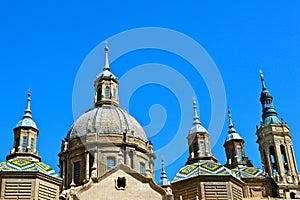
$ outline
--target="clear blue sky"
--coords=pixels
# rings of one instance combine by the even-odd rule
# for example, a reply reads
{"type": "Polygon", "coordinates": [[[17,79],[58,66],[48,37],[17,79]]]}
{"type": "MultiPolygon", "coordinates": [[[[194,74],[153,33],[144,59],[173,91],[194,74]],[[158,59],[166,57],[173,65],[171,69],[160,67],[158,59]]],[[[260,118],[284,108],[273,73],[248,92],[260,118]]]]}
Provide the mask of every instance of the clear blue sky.
{"type": "MultiPolygon", "coordinates": [[[[143,27],[160,27],[172,29],[187,35],[202,45],[217,65],[225,86],[227,101],[231,108],[235,126],[240,135],[245,138],[246,154],[258,168],[262,166],[256,142],[255,125],[260,124],[261,108],[259,101],[260,90],[259,69],[263,69],[267,86],[274,98],[274,103],[280,117],[284,117],[290,126],[299,167],[300,167],[300,152],[297,147],[300,143],[300,88],[299,74],[300,70],[300,28],[299,24],[300,14],[300,2],[294,1],[285,4],[280,1],[253,1],[249,2],[233,1],[216,2],[190,1],[186,2],[180,1],[90,1],[86,2],[78,1],[28,1],[0,2],[0,81],[1,99],[0,132],[2,137],[0,155],[3,161],[13,145],[13,129],[22,116],[26,102],[27,89],[32,87],[32,106],[33,116],[40,130],[38,149],[44,162],[57,169],[58,157],[61,141],[66,135],[73,122],[72,101],[73,84],[81,64],[91,51],[101,42],[114,35],[126,30],[143,27]]],[[[200,108],[201,121],[206,128],[210,122],[211,112],[210,97],[202,78],[193,71],[184,60],[166,52],[154,50],[144,50],[126,54],[112,64],[112,70],[119,77],[135,66],[151,62],[162,63],[170,66],[181,65],[176,67],[193,86],[202,95],[197,95],[200,108]]],[[[177,100],[168,89],[157,85],[148,88],[143,87],[133,95],[130,113],[139,120],[142,125],[147,125],[149,121],[148,111],[152,104],[162,103],[165,107],[167,115],[166,127],[153,139],[155,149],[167,144],[176,128],[179,119],[176,112],[177,100]]],[[[222,146],[227,133],[227,118],[222,132],[212,151],[221,163],[225,163],[225,154],[222,146]]],[[[180,168],[184,166],[188,154],[184,154],[178,161],[167,167],[168,176],[171,180],[180,168]]],[[[89,80],[90,86],[89,90],[93,90],[93,80],[89,80]]],[[[87,97],[92,107],[93,97],[87,97]]],[[[169,155],[157,155],[158,160],[169,155]]],[[[187,147],[187,142],[183,140],[181,144],[187,147]]],[[[189,109],[192,116],[192,101],[189,109]]],[[[98,57],[102,64],[103,57],[98,57]]],[[[190,116],[190,125],[193,117],[190,116]]],[[[157,172],[156,179],[160,178],[157,172]]],[[[122,90],[122,82],[119,89],[122,90]]]]}

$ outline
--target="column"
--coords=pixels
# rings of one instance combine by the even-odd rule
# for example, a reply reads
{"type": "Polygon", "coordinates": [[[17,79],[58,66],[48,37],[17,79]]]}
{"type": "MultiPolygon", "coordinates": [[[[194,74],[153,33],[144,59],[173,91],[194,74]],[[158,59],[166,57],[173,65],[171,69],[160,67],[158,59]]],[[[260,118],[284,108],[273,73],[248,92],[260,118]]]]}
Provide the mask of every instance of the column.
{"type": "Polygon", "coordinates": [[[89,161],[90,163],[89,159],[90,155],[89,157],[89,153],[90,152],[86,151],[86,173],[85,178],[87,182],[89,179],[89,161]]]}

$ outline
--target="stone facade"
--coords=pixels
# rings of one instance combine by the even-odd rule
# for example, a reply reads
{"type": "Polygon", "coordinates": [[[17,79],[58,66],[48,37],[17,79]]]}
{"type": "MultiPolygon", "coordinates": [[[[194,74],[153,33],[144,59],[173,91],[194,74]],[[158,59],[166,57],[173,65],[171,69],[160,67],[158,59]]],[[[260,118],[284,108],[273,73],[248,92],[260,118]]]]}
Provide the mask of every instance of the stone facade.
{"type": "Polygon", "coordinates": [[[58,199],[59,197],[61,180],[51,177],[45,175],[41,173],[37,173],[33,172],[32,173],[26,172],[28,173],[16,172],[9,173],[0,173],[1,185],[1,194],[0,200],[14,200],[18,199],[35,200],[47,200],[58,199]]]}

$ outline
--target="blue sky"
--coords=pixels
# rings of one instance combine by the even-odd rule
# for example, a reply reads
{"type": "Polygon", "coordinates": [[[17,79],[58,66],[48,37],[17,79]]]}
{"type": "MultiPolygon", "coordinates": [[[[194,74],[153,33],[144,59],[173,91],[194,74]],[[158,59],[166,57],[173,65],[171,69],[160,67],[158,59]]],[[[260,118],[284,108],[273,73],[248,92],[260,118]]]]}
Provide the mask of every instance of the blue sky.
{"type": "MultiPolygon", "coordinates": [[[[300,29],[299,24],[300,2],[291,0],[288,4],[277,1],[226,2],[178,1],[159,1],[155,0],[150,2],[132,1],[119,2],[115,1],[91,1],[83,3],[82,1],[56,1],[46,2],[30,1],[0,2],[0,75],[0,89],[2,93],[1,103],[0,132],[3,138],[0,142],[1,148],[0,155],[3,161],[13,145],[13,129],[22,116],[26,102],[27,89],[32,87],[32,104],[33,116],[40,130],[38,148],[44,162],[56,168],[61,141],[66,135],[73,122],[72,100],[73,88],[77,73],[84,60],[95,47],[108,38],[123,31],[144,27],[159,27],[171,29],[182,33],[194,39],[205,49],[217,66],[224,83],[227,99],[226,104],[230,105],[235,126],[240,135],[245,138],[246,154],[258,168],[262,166],[256,142],[255,127],[260,122],[261,110],[259,99],[261,87],[258,70],[263,69],[267,86],[274,98],[274,103],[280,117],[284,117],[290,127],[295,147],[299,145],[300,83],[298,76],[300,72],[300,29]]],[[[211,112],[211,99],[203,78],[182,58],[165,51],[146,49],[128,53],[115,60],[111,65],[112,70],[119,78],[135,66],[147,63],[160,63],[173,67],[189,81],[197,93],[201,121],[207,129],[210,122],[211,112]]],[[[150,122],[149,109],[153,104],[161,104],[166,112],[166,123],[162,131],[152,138],[154,147],[158,149],[167,144],[170,138],[174,137],[180,118],[176,96],[166,87],[154,84],[150,86],[144,85],[134,93],[130,102],[129,111],[144,126],[150,122]]],[[[219,135],[218,141],[212,151],[221,163],[225,163],[225,154],[222,146],[227,133],[227,118],[223,130],[219,135]]],[[[173,178],[178,170],[183,167],[187,157],[187,153],[166,168],[169,178],[173,178]]],[[[295,153],[300,167],[300,150],[295,148],[295,153]]],[[[192,122],[192,100],[190,100],[190,115],[189,127],[192,122]]],[[[91,87],[86,90],[93,90],[93,80],[88,80],[91,87]]],[[[158,162],[163,157],[168,157],[168,155],[157,155],[158,162]]],[[[86,97],[92,107],[92,97],[86,97]]],[[[187,148],[187,143],[184,139],[181,144],[187,148]]],[[[99,62],[102,63],[103,55],[99,55],[99,62]]],[[[120,82],[120,90],[125,87],[120,82]]],[[[103,67],[99,65],[99,73],[103,67]]],[[[186,95],[187,100],[192,98],[186,95]]],[[[160,178],[158,172],[156,179],[160,178]]],[[[137,79],[144,78],[140,75],[137,79]]]]}

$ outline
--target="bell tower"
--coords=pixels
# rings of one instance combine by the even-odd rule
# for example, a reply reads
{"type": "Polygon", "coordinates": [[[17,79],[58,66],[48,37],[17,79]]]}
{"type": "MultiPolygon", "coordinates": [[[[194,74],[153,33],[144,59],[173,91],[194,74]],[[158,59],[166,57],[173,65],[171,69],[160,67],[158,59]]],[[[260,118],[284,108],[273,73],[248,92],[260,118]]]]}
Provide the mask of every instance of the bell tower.
{"type": "Polygon", "coordinates": [[[105,57],[103,70],[96,78],[96,79],[94,83],[95,92],[94,103],[94,107],[109,106],[113,105],[114,106],[119,106],[118,89],[118,80],[117,78],[110,70],[109,62],[108,57],[108,51],[109,49],[106,41],[106,45],[104,49],[105,51],[105,57]]]}
{"type": "Polygon", "coordinates": [[[208,132],[202,125],[199,119],[198,113],[197,112],[197,108],[196,101],[194,98],[193,102],[194,114],[194,120],[191,128],[187,137],[188,141],[189,149],[189,156],[188,160],[185,164],[191,164],[196,162],[207,161],[212,161],[217,162],[217,160],[211,152],[210,147],[210,136],[208,132]]]}
{"type": "Polygon", "coordinates": [[[261,72],[260,77],[262,85],[262,91],[260,96],[260,100],[262,107],[262,118],[260,126],[261,127],[257,127],[257,141],[263,165],[266,173],[274,179],[278,186],[278,193],[281,198],[288,193],[295,193],[299,192],[299,176],[294,153],[294,149],[292,141],[292,136],[289,130],[289,126],[287,124],[283,119],[279,120],[277,113],[273,104],[273,98],[271,94],[267,89],[264,80],[264,76],[261,72]]]}
{"type": "Polygon", "coordinates": [[[9,155],[7,155],[6,159],[8,160],[14,158],[29,158],[31,159],[40,161],[41,159],[36,148],[38,133],[39,135],[39,131],[35,123],[32,118],[30,105],[31,101],[31,93],[30,88],[28,92],[27,105],[23,117],[18,123],[14,129],[14,142],[13,149],[11,150],[9,155]]]}

